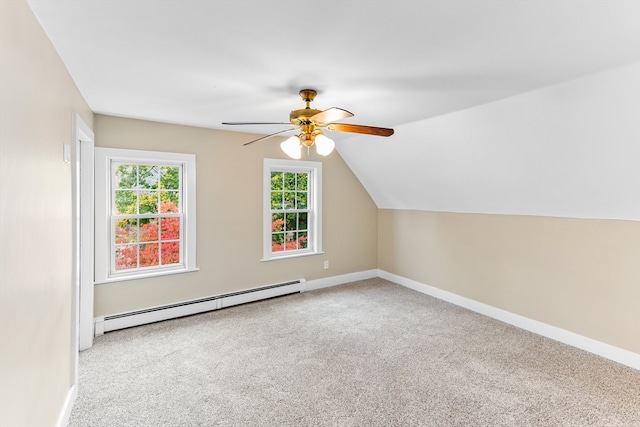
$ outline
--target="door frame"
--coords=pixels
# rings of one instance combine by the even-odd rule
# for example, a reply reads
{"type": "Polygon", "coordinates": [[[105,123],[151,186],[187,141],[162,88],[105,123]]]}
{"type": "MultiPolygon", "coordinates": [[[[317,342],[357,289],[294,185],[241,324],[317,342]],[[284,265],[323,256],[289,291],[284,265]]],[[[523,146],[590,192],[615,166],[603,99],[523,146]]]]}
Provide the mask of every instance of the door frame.
{"type": "Polygon", "coordinates": [[[94,295],[94,150],[94,133],[78,114],[74,112],[73,119],[72,203],[73,207],[73,282],[74,298],[73,321],[74,337],[72,345],[74,364],[72,371],[72,378],[73,384],[77,384],[77,374],[78,352],[89,348],[93,345],[94,329],[93,313],[94,295]]]}

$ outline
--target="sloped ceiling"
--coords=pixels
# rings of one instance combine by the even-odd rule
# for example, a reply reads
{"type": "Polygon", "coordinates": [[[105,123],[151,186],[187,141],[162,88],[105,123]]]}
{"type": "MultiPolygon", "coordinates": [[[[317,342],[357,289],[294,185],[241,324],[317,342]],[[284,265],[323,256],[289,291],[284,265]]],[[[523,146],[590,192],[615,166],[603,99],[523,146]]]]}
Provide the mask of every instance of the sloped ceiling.
{"type": "Polygon", "coordinates": [[[632,64],[468,109],[396,127],[393,144],[359,137],[340,142],[340,153],[360,179],[380,208],[592,218],[640,220],[640,61],[632,64]]]}
{"type": "MultiPolygon", "coordinates": [[[[320,109],[338,106],[356,114],[345,122],[397,128],[391,138],[364,137],[332,133],[338,149],[380,207],[397,208],[601,217],[602,213],[587,209],[556,209],[553,205],[563,198],[555,193],[558,180],[540,178],[541,169],[523,168],[532,200],[510,204],[500,200],[499,183],[513,178],[504,167],[518,155],[539,150],[539,138],[521,138],[509,148],[482,145],[480,137],[472,147],[446,143],[438,136],[472,141],[471,129],[478,131],[508,120],[513,126],[502,138],[516,139],[519,114],[543,115],[555,102],[524,94],[625,66],[640,60],[640,2],[611,0],[531,1],[254,1],[32,0],[28,2],[91,108],[98,113],[229,130],[265,134],[284,129],[272,126],[224,127],[222,121],[288,121],[288,111],[303,107],[297,91],[308,86],[320,92],[313,106],[320,109]],[[482,159],[483,171],[503,171],[502,179],[482,180],[472,166],[451,162],[453,156],[468,156],[482,159]],[[399,182],[389,187],[387,178],[400,175],[431,190],[427,193],[403,190],[399,182]],[[417,163],[417,154],[436,162],[438,167],[417,163]]],[[[598,130],[610,126],[611,111],[635,106],[628,96],[603,103],[598,130]]],[[[545,147],[547,159],[568,159],[576,144],[559,137],[545,147]]],[[[548,132],[564,133],[580,119],[565,113],[548,132]]],[[[625,122],[623,156],[633,155],[634,126],[625,122]]],[[[558,98],[570,106],[581,105],[581,97],[567,95],[558,98]]],[[[588,93],[597,79],[576,86],[588,93]]],[[[627,87],[638,79],[623,72],[627,87]]],[[[604,77],[606,84],[613,84],[616,77],[604,77]]],[[[633,178],[633,166],[622,177],[633,178]]],[[[588,111],[580,109],[579,117],[589,117],[588,111]]],[[[278,137],[261,143],[278,143],[278,137]]],[[[619,208],[614,216],[626,217],[619,208]]]]}

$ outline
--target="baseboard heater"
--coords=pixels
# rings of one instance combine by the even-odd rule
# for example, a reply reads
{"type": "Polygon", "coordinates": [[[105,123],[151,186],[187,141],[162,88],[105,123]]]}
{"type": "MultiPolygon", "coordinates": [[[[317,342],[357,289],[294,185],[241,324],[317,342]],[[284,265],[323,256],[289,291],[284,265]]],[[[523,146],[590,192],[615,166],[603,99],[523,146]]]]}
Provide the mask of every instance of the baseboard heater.
{"type": "Polygon", "coordinates": [[[102,335],[107,332],[190,315],[219,309],[246,303],[305,291],[304,285],[305,278],[286,282],[224,294],[209,297],[139,310],[94,318],[94,336],[102,335]]]}

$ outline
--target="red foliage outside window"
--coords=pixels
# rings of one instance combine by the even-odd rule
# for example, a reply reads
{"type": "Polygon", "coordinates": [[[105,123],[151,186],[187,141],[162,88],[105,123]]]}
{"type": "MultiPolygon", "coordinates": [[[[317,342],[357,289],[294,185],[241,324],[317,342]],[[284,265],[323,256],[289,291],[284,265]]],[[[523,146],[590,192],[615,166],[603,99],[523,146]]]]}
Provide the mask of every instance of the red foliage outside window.
{"type": "Polygon", "coordinates": [[[307,247],[307,242],[308,238],[305,234],[301,235],[296,239],[293,238],[295,234],[294,232],[284,233],[279,233],[283,231],[285,222],[282,217],[272,221],[272,232],[282,234],[284,238],[282,243],[272,239],[272,246],[271,248],[272,252],[280,252],[285,251],[302,249],[307,247]]]}
{"type": "MultiPolygon", "coordinates": [[[[116,244],[131,243],[117,247],[116,252],[116,270],[124,270],[138,267],[138,246],[139,248],[139,267],[145,267],[180,263],[180,218],[176,217],[169,218],[159,218],[161,230],[158,230],[158,220],[154,219],[140,226],[140,234],[138,239],[136,227],[125,224],[125,226],[119,226],[116,239],[116,244]]],[[[165,202],[160,205],[160,212],[178,212],[177,206],[172,202],[165,202]]]]}

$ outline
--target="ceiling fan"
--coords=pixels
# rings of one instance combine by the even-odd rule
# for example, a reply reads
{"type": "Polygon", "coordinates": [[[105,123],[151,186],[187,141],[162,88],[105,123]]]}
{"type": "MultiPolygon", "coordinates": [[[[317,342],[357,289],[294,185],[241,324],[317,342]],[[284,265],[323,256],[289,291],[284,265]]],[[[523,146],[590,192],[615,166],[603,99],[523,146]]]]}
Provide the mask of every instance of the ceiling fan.
{"type": "Polygon", "coordinates": [[[323,111],[311,108],[310,104],[316,97],[318,91],[311,89],[303,89],[299,93],[306,105],[304,109],[290,111],[290,122],[223,122],[224,125],[255,125],[278,124],[290,124],[294,127],[270,134],[245,143],[244,146],[284,133],[299,130],[299,134],[293,136],[281,143],[282,150],[292,158],[297,159],[301,157],[302,146],[309,148],[315,144],[318,154],[325,156],[331,153],[335,146],[335,142],[324,135],[323,130],[356,133],[387,137],[393,135],[394,129],[352,124],[333,123],[339,120],[352,117],[352,113],[341,108],[333,107],[323,111]]]}

